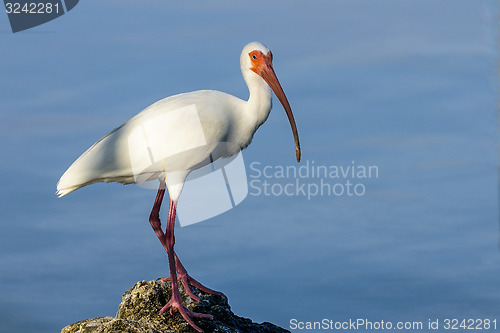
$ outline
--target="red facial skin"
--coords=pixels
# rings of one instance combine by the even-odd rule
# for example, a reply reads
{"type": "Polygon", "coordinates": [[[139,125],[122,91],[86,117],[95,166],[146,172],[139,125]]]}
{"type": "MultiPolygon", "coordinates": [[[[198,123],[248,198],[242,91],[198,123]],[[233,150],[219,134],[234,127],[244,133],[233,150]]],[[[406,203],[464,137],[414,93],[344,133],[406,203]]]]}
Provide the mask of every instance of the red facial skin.
{"type": "Polygon", "coordinates": [[[294,137],[297,162],[300,162],[301,156],[300,146],[298,134],[293,114],[286,96],[283,90],[273,69],[272,60],[273,58],[271,50],[266,56],[260,51],[256,50],[249,53],[250,60],[252,65],[251,70],[263,78],[265,81],[273,91],[283,106],[285,110],[291,126],[294,137]]]}

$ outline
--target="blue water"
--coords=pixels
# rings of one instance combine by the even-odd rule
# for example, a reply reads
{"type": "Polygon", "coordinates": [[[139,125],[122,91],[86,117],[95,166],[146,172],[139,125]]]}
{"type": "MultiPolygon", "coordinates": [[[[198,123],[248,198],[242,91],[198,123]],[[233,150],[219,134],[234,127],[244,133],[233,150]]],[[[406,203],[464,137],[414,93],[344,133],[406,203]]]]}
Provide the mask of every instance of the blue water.
{"type": "MultiPolygon", "coordinates": [[[[378,177],[349,179],[364,186],[363,195],[280,195],[251,194],[237,207],[206,222],[176,230],[176,250],[190,273],[208,286],[226,293],[235,313],[260,321],[269,321],[290,329],[290,320],[304,321],[366,319],[374,321],[422,321],[450,318],[488,318],[500,322],[500,266],[498,208],[498,82],[497,73],[498,7],[495,1],[434,0],[430,1],[370,0],[304,2],[281,1],[263,2],[197,1],[186,4],[168,4],[158,1],[84,1],[63,17],[26,32],[11,34],[6,15],[0,15],[0,138],[1,170],[0,209],[0,331],[5,332],[54,332],[71,323],[96,316],[114,315],[123,292],[139,280],[150,280],[168,274],[167,259],[147,220],[156,193],[133,185],[95,184],[58,200],[54,194],[56,181],[69,165],[93,142],[156,100],[179,92],[210,88],[247,98],[247,91],[239,71],[239,56],[242,46],[253,39],[263,42],[273,50],[275,69],[294,110],[302,144],[303,164],[329,167],[376,166],[378,177]]],[[[248,174],[256,176],[249,166],[296,166],[291,133],[281,106],[275,101],[275,109],[244,154],[248,174]]],[[[346,179],[302,177],[300,184],[345,183],[346,179]]],[[[294,178],[253,177],[278,187],[296,183],[294,178]]]]}

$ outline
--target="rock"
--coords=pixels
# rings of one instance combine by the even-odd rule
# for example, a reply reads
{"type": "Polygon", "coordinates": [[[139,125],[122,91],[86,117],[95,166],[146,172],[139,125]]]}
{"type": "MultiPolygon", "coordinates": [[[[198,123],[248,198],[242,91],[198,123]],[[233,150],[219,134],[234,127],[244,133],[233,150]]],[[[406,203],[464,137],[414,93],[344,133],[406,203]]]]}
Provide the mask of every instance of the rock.
{"type": "MultiPolygon", "coordinates": [[[[70,325],[62,329],[61,333],[116,333],[120,332],[133,333],[172,333],[176,332],[187,333],[196,332],[177,312],[172,315],[168,311],[160,316],[159,311],[171,297],[171,283],[160,281],[139,281],[132,288],[124,293],[116,317],[100,317],[81,321],[70,325]]],[[[207,333],[211,332],[230,333],[277,333],[290,332],[277,326],[267,322],[260,324],[254,323],[249,319],[236,316],[231,310],[227,300],[222,297],[205,293],[191,286],[192,291],[202,300],[198,303],[192,300],[186,293],[183,287],[180,283],[179,288],[184,306],[192,311],[211,315],[215,318],[213,320],[193,318],[194,323],[207,333]]]]}

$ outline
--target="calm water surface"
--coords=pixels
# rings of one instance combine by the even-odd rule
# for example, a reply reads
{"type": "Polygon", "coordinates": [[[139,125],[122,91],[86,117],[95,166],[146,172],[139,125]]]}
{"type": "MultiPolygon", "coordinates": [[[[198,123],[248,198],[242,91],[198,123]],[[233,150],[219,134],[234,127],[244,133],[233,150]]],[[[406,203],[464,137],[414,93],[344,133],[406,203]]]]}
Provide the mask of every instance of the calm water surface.
{"type": "Polygon", "coordinates": [[[123,292],[140,280],[150,280],[167,274],[168,269],[165,255],[147,220],[156,192],[131,185],[97,184],[58,200],[54,194],[56,182],[67,167],[93,142],[156,100],[178,92],[209,88],[225,91],[246,99],[247,92],[239,71],[239,55],[243,44],[258,39],[273,49],[275,69],[294,110],[303,146],[303,165],[332,167],[375,166],[379,173],[368,178],[300,177],[299,181],[307,187],[350,183],[364,189],[363,195],[332,194],[256,195],[265,180],[277,192],[288,184],[295,186],[296,178],[257,176],[256,167],[296,165],[289,126],[279,102],[243,157],[253,186],[244,202],[228,212],[200,224],[176,229],[176,250],[190,273],[208,286],[226,293],[236,314],[290,328],[289,320],[310,321],[366,318],[373,321],[423,321],[448,318],[496,318],[500,326],[500,265],[498,216],[497,5],[495,1],[354,1],[284,2],[241,4],[227,1],[174,5],[155,2],[83,1],[68,14],[52,22],[21,34],[10,34],[6,15],[0,15],[1,45],[0,151],[1,155],[0,232],[0,331],[5,332],[54,332],[77,320],[115,314],[123,292]]]}

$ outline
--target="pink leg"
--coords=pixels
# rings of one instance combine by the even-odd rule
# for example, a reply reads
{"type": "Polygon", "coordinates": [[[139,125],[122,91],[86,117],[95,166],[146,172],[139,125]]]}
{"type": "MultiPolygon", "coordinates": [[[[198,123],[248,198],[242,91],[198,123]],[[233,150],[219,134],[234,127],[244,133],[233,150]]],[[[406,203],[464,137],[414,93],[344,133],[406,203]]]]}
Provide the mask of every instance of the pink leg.
{"type": "Polygon", "coordinates": [[[203,331],[193,323],[190,317],[206,318],[210,319],[214,318],[211,315],[195,313],[189,310],[182,305],[177,284],[177,275],[175,257],[173,247],[175,243],[174,231],[176,210],[176,201],[171,200],[170,202],[169,213],[166,230],[166,245],[170,270],[170,275],[172,279],[172,296],[168,303],[160,310],[160,314],[163,313],[170,308],[170,314],[173,314],[177,310],[190,325],[199,332],[203,331]]]}
{"type": "MultiPolygon", "coordinates": [[[[192,298],[196,301],[200,301],[199,297],[192,293],[189,287],[189,284],[193,285],[194,287],[207,293],[223,297],[223,298],[227,299],[223,293],[213,290],[203,285],[195,279],[190,276],[189,275],[176,254],[175,255],[175,259],[177,271],[177,276],[178,280],[180,280],[188,294],[192,298]]],[[[167,281],[171,281],[171,277],[165,277],[160,280],[167,281]]]]}
{"type": "MultiPolygon", "coordinates": [[[[193,285],[194,287],[207,293],[223,297],[223,298],[227,299],[225,295],[221,292],[215,291],[203,285],[195,279],[190,276],[189,275],[177,256],[174,251],[175,262],[176,262],[177,279],[180,280],[186,291],[190,297],[196,301],[200,301],[199,297],[194,294],[190,289],[189,284],[193,285]]],[[[160,240],[165,250],[167,250],[166,241],[166,236],[163,232],[161,228],[161,222],[159,217],[159,213],[161,206],[162,201],[165,193],[165,189],[161,186],[156,197],[154,206],[151,213],[149,220],[157,236],[160,240]]],[[[171,276],[161,278],[161,280],[166,281],[172,281],[171,276]]]]}
{"type": "MultiPolygon", "coordinates": [[[[153,209],[150,216],[150,222],[156,234],[167,252],[170,270],[170,279],[172,287],[172,296],[168,303],[160,310],[160,314],[165,312],[169,307],[171,315],[177,310],[190,325],[198,331],[202,333],[202,330],[194,324],[190,317],[195,317],[212,319],[212,315],[195,313],[189,310],[182,305],[177,283],[172,282],[178,280],[177,274],[177,270],[182,267],[180,270],[181,275],[189,277],[187,273],[175,254],[173,247],[175,242],[174,232],[176,209],[176,201],[170,201],[169,212],[166,231],[165,235],[161,229],[161,223],[159,216],[160,207],[165,193],[165,189],[160,188],[157,195],[153,209]],[[176,267],[178,262],[180,264],[179,268],[176,267]]],[[[188,294],[196,300],[199,301],[198,297],[192,293],[187,283],[187,278],[179,276],[188,294]]]]}
{"type": "Polygon", "coordinates": [[[159,213],[165,192],[164,188],[160,187],[157,194],[153,208],[151,212],[149,220],[152,227],[155,233],[160,240],[166,251],[165,236],[165,235],[161,228],[161,222],[159,217],[159,213]]]}

